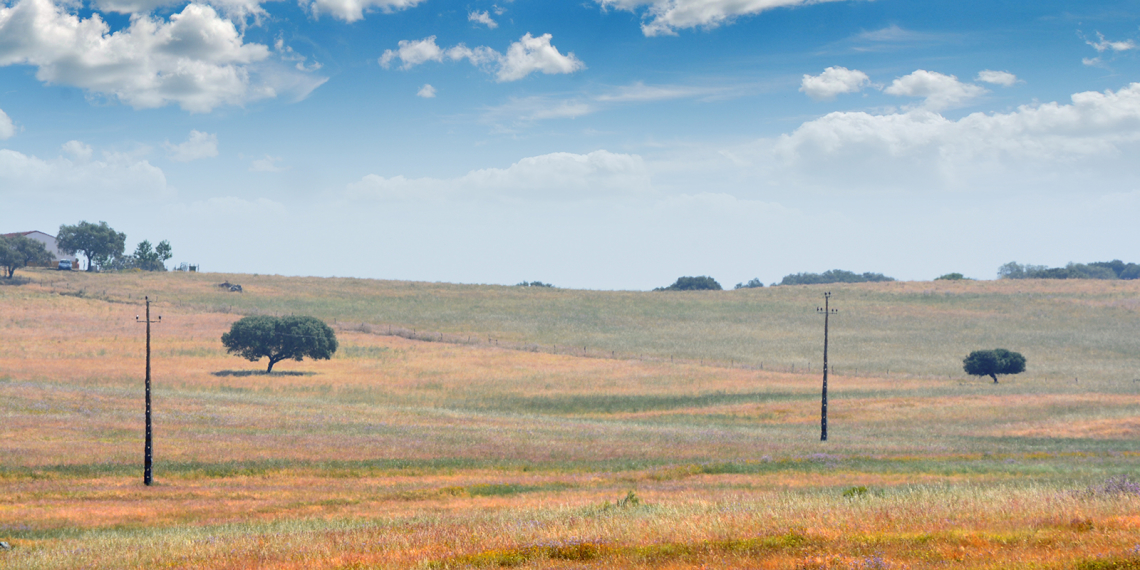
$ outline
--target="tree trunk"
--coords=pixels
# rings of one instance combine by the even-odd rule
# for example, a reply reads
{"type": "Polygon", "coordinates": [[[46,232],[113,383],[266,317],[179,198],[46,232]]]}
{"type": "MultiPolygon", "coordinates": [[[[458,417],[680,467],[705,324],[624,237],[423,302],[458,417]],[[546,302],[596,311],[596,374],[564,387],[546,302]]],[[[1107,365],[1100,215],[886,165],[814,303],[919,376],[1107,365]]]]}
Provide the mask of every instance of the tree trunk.
{"type": "Polygon", "coordinates": [[[997,380],[996,374],[990,374],[991,378],[992,377],[995,384],[998,383],[998,378],[997,380]]]}
{"type": "Polygon", "coordinates": [[[271,358],[269,361],[267,370],[266,374],[270,374],[272,370],[272,368],[276,361],[275,361],[271,358]]]}

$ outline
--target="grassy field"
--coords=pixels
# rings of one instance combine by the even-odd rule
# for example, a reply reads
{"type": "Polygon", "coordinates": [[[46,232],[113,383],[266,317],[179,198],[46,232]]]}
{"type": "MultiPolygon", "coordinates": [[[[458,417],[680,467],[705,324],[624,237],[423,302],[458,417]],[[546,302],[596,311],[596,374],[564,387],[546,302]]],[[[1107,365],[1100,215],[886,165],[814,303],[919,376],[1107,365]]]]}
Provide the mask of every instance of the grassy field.
{"type": "Polygon", "coordinates": [[[716,292],[612,292],[219,274],[99,274],[30,271],[22,285],[0,286],[0,538],[13,546],[0,552],[2,568],[1084,568],[1140,569],[1140,282],[1057,281],[897,283],[792,287],[716,292]],[[219,336],[244,314],[308,314],[336,327],[342,347],[331,361],[281,362],[270,377],[258,365],[224,354],[219,336]],[[164,321],[154,326],[155,486],[141,485],[143,326],[134,321],[146,294],[164,321]],[[1000,347],[1024,353],[1029,371],[996,384],[962,375],[961,360],[971,349],[1000,347]],[[819,394],[822,324],[814,309],[827,289],[841,314],[832,323],[830,441],[819,442],[819,394]],[[215,286],[223,280],[242,284],[245,293],[230,293],[215,286]]]}

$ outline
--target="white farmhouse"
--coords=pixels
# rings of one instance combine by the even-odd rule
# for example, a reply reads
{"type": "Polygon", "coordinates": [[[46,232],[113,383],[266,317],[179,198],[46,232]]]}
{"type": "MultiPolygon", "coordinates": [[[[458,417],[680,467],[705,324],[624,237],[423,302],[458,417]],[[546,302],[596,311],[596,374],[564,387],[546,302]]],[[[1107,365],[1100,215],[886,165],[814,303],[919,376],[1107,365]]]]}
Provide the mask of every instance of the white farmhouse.
{"type": "Polygon", "coordinates": [[[53,266],[60,260],[71,260],[75,269],[79,268],[78,260],[76,256],[62,253],[59,249],[56,237],[40,231],[27,231],[25,232],[19,232],[2,234],[2,237],[11,237],[22,236],[43,243],[45,248],[55,259],[51,264],[53,266]]]}

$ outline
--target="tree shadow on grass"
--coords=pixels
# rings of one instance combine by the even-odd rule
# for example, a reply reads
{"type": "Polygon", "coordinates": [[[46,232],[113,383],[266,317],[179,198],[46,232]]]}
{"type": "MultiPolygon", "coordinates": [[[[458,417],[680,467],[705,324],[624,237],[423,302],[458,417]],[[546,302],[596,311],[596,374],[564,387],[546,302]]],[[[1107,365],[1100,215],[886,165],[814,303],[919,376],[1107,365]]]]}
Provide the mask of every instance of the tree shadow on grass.
{"type": "Polygon", "coordinates": [[[223,370],[210,373],[218,377],[232,377],[263,376],[314,376],[318,373],[309,371],[275,371],[268,373],[262,370],[223,370]]]}

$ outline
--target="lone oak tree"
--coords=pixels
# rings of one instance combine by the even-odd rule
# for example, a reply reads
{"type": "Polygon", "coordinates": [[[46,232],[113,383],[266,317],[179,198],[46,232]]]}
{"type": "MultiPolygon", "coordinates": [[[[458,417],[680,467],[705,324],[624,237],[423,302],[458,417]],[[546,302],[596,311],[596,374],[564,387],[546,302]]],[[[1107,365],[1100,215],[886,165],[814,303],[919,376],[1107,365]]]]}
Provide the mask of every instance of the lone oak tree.
{"type": "Polygon", "coordinates": [[[277,362],[288,359],[302,361],[305,356],[315,359],[330,359],[338,346],[334,331],[325,323],[313,317],[303,316],[278,317],[266,316],[247,316],[232,324],[230,331],[222,335],[221,340],[228,352],[255,362],[266,356],[269,360],[266,373],[270,373],[277,362]]]}
{"type": "Polygon", "coordinates": [[[998,383],[997,374],[1017,374],[1023,372],[1026,367],[1026,359],[1019,353],[999,348],[992,350],[980,350],[971,352],[963,361],[964,371],[968,374],[978,376],[989,376],[993,379],[994,383],[998,383]]]}
{"type": "Polygon", "coordinates": [[[61,251],[67,253],[81,252],[88,260],[88,271],[93,271],[107,264],[115,258],[123,255],[125,247],[125,234],[114,230],[104,222],[97,224],[82,221],[75,226],[61,225],[58,233],[57,244],[61,251]]]}

